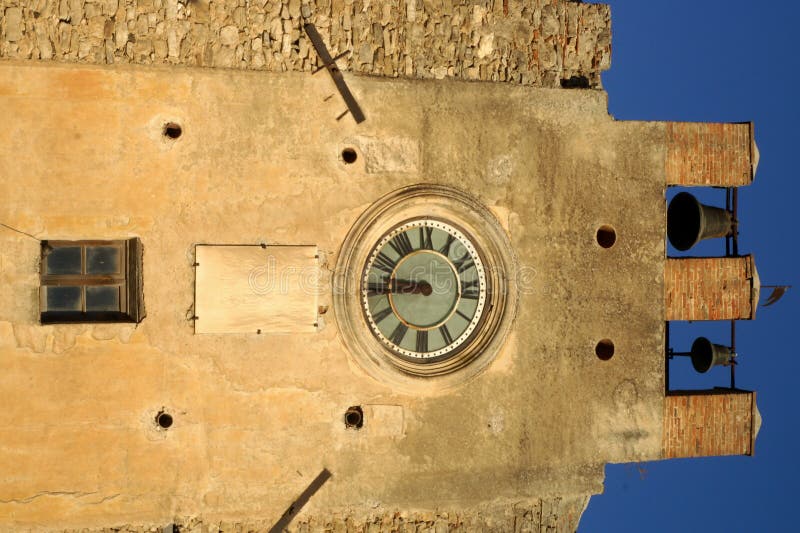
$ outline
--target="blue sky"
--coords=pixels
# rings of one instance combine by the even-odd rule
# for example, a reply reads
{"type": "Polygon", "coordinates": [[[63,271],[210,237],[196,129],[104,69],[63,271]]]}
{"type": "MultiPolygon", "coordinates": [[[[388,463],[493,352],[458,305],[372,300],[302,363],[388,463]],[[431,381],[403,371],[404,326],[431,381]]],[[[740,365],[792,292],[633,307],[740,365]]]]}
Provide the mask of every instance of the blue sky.
{"type": "MultiPolygon", "coordinates": [[[[612,9],[612,68],[602,76],[612,116],[620,120],[648,120],[722,122],[753,121],[761,157],[754,185],[740,189],[740,254],[752,253],[763,284],[791,284],[795,287],[774,307],[759,308],[756,321],[737,324],[737,387],[756,391],[763,422],[753,457],[716,457],[606,466],[605,494],[593,497],[581,523],[579,532],[764,532],[797,530],[794,512],[800,479],[799,430],[800,364],[794,336],[800,305],[800,288],[796,265],[799,259],[795,214],[800,193],[793,157],[798,151],[795,128],[800,124],[795,85],[800,65],[796,25],[800,18],[800,4],[793,2],[722,0],[607,0],[612,9]]],[[[708,388],[728,385],[729,373],[720,367],[700,376],[692,372],[689,360],[672,360],[671,388],[708,388]]],[[[729,339],[729,323],[698,323],[673,325],[672,346],[677,351],[688,350],[694,337],[704,336],[723,344],[729,339]]],[[[691,250],[692,255],[724,255],[724,240],[707,241],[691,250]]],[[[722,191],[705,191],[699,195],[704,202],[725,205],[722,191]]]]}

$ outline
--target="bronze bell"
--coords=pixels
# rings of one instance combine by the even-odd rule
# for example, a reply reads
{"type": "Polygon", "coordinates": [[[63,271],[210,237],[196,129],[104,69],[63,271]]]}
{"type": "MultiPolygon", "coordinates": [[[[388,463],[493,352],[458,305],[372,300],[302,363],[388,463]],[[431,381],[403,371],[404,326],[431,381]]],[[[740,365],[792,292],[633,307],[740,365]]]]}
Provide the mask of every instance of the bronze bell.
{"type": "Polygon", "coordinates": [[[730,364],[732,353],[730,348],[726,346],[712,343],[705,337],[699,337],[692,343],[691,354],[691,358],[692,364],[695,370],[700,373],[704,373],[714,366],[722,365],[726,366],[730,364]]]}
{"type": "Polygon", "coordinates": [[[681,192],[675,196],[669,204],[667,216],[667,234],[670,242],[678,251],[687,251],[701,240],[710,238],[725,237],[732,233],[732,217],[730,212],[724,209],[702,204],[691,194],[686,192],[681,192]]]}

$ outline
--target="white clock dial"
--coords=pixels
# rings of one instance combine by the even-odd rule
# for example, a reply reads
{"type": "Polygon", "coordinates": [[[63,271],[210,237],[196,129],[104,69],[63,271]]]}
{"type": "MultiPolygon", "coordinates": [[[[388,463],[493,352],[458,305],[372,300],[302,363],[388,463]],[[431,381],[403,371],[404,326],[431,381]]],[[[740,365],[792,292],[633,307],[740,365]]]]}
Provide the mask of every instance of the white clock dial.
{"type": "Polygon", "coordinates": [[[420,218],[408,221],[390,230],[376,243],[368,257],[361,280],[361,301],[365,317],[373,334],[392,352],[403,357],[423,362],[439,361],[456,354],[479,326],[486,305],[488,292],[487,277],[480,254],[470,237],[454,226],[436,219],[420,218]]]}

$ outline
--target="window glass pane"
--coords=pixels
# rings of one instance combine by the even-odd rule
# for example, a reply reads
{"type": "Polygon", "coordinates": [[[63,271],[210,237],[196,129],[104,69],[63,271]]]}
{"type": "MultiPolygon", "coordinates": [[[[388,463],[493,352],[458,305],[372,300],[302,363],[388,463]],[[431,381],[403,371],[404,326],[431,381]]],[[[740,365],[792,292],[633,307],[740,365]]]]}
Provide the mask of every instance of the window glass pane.
{"type": "Polygon", "coordinates": [[[81,287],[77,286],[47,286],[46,290],[47,311],[81,311],[81,287]]]}
{"type": "Polygon", "coordinates": [[[112,274],[120,272],[119,261],[120,251],[118,247],[108,246],[95,246],[86,248],[87,274],[112,274]]]}
{"type": "Polygon", "coordinates": [[[46,274],[81,274],[81,248],[77,246],[71,247],[55,247],[50,249],[45,258],[46,264],[46,274]]]}
{"type": "Polygon", "coordinates": [[[120,290],[119,286],[86,286],[86,311],[120,311],[119,298],[120,290]]]}

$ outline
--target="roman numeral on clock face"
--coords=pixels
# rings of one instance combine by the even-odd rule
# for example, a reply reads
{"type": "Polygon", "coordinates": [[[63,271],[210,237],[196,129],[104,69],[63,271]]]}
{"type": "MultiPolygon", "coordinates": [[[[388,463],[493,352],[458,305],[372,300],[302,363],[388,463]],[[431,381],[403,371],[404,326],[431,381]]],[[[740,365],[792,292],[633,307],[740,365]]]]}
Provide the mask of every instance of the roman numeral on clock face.
{"type": "Polygon", "coordinates": [[[462,298],[473,299],[478,299],[480,292],[479,284],[479,280],[473,280],[475,281],[462,282],[461,287],[461,294],[462,298]]]}
{"type": "Polygon", "coordinates": [[[452,343],[453,341],[452,337],[445,323],[439,327],[439,331],[444,341],[446,346],[452,343]]]}
{"type": "Polygon", "coordinates": [[[391,306],[386,308],[378,312],[373,315],[373,319],[377,325],[378,322],[379,323],[393,313],[391,306]]]}
{"type": "Polygon", "coordinates": [[[428,330],[418,330],[416,338],[416,351],[421,353],[428,352],[428,330]]]}
{"type": "Polygon", "coordinates": [[[450,252],[450,249],[452,245],[456,238],[452,235],[448,234],[446,240],[445,244],[438,250],[441,253],[445,256],[448,256],[450,252]]]}
{"type": "Polygon", "coordinates": [[[460,274],[469,269],[475,266],[471,256],[467,253],[461,258],[457,260],[453,261],[453,263],[456,268],[458,273],[460,274]]]}
{"type": "Polygon", "coordinates": [[[401,258],[414,251],[410,240],[406,232],[401,232],[389,241],[389,244],[401,258]]]}
{"type": "Polygon", "coordinates": [[[379,269],[387,273],[391,274],[394,270],[397,264],[396,262],[387,256],[383,252],[379,252],[374,262],[374,266],[379,269]]]}
{"type": "Polygon", "coordinates": [[[432,238],[433,228],[425,226],[419,228],[419,232],[420,246],[423,249],[432,250],[433,248],[432,238]]]}
{"type": "Polygon", "coordinates": [[[389,339],[392,343],[399,346],[405,336],[408,329],[407,325],[401,322],[397,326],[392,333],[389,339]]]}
{"type": "Polygon", "coordinates": [[[456,312],[457,316],[458,315],[468,322],[471,322],[472,318],[469,316],[468,316],[460,310],[457,309],[456,312]]]}

